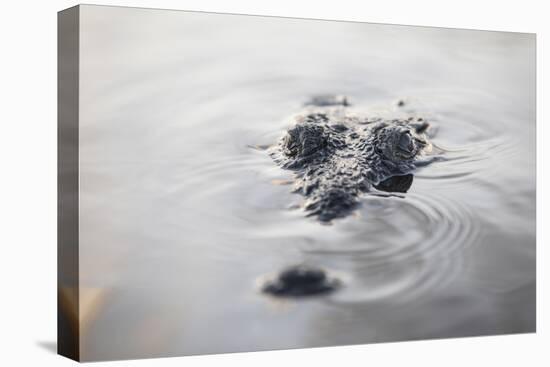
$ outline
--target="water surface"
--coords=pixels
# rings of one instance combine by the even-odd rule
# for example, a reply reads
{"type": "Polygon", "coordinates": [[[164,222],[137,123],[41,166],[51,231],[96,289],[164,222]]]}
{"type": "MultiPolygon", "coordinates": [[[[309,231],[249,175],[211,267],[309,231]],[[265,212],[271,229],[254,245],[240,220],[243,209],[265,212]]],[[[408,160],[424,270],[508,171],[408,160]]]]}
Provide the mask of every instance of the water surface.
{"type": "Polygon", "coordinates": [[[80,176],[80,242],[82,359],[109,359],[260,350],[526,332],[535,330],[535,42],[534,35],[336,22],[83,6],[81,15],[80,176]],[[266,152],[250,147],[273,144],[290,125],[292,116],[311,95],[325,93],[346,94],[356,109],[377,116],[415,115],[426,118],[439,129],[433,142],[444,151],[445,160],[417,170],[409,193],[390,197],[365,196],[357,214],[323,226],[296,207],[303,199],[284,184],[293,174],[276,166],[266,152]],[[258,281],[286,267],[302,263],[323,267],[340,276],[345,285],[330,296],[296,300],[277,300],[258,293],[258,281]],[[398,98],[406,100],[405,113],[394,106],[398,98]]]}

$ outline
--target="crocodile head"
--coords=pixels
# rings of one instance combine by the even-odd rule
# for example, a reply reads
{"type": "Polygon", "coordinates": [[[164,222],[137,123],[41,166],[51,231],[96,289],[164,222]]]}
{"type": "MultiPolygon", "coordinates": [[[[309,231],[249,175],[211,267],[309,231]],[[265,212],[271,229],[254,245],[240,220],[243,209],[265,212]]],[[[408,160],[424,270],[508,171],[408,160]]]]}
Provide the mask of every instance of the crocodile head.
{"type": "Polygon", "coordinates": [[[406,192],[411,185],[416,161],[430,145],[425,134],[429,124],[421,119],[388,119],[348,116],[345,108],[318,108],[298,116],[295,123],[271,150],[270,154],[278,165],[295,172],[295,191],[305,197],[304,208],[309,216],[315,216],[324,223],[349,214],[357,207],[361,195],[374,189],[381,191],[406,192]]]}

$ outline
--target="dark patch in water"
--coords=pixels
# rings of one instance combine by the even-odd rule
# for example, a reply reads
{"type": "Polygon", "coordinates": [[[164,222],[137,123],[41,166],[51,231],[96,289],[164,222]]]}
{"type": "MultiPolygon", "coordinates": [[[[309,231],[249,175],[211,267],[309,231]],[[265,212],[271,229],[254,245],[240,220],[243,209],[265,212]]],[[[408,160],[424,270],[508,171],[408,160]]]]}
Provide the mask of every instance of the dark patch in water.
{"type": "Polygon", "coordinates": [[[336,290],[341,286],[341,282],[337,279],[329,277],[323,269],[302,265],[297,265],[286,269],[279,274],[277,278],[269,281],[263,286],[262,291],[268,294],[279,297],[298,297],[324,295],[332,292],[336,290]]]}
{"type": "Polygon", "coordinates": [[[408,175],[394,176],[389,178],[381,182],[377,185],[374,185],[376,189],[381,191],[390,192],[406,193],[412,185],[413,179],[413,174],[406,174],[408,175]]]}

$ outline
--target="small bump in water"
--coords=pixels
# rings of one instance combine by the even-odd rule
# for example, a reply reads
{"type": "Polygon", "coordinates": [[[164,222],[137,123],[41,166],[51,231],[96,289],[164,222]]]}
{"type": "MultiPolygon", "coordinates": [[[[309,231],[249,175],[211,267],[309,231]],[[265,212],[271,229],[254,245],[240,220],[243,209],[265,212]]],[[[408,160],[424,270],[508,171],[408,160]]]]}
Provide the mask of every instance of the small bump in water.
{"type": "Polygon", "coordinates": [[[309,296],[315,296],[328,294],[336,290],[341,287],[341,282],[337,279],[329,277],[324,269],[302,265],[298,265],[288,268],[283,271],[274,279],[268,281],[262,288],[262,292],[279,297],[291,297],[295,298],[309,296]]]}
{"type": "Polygon", "coordinates": [[[311,106],[350,106],[350,103],[347,97],[342,95],[314,95],[309,101],[305,103],[306,106],[310,105],[311,106]]]}

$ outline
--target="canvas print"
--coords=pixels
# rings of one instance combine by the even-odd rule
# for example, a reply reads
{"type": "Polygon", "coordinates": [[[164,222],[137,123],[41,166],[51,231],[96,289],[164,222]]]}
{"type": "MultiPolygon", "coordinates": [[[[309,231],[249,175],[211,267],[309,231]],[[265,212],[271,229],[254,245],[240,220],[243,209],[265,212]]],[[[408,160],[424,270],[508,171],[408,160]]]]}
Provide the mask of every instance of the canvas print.
{"type": "Polygon", "coordinates": [[[91,361],[285,349],[535,332],[535,249],[535,62],[536,38],[533,34],[102,6],[82,5],[59,12],[59,229],[58,346],[60,354],[82,361],[91,361]]]}

